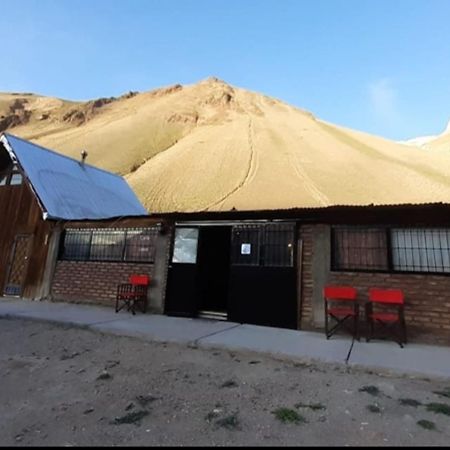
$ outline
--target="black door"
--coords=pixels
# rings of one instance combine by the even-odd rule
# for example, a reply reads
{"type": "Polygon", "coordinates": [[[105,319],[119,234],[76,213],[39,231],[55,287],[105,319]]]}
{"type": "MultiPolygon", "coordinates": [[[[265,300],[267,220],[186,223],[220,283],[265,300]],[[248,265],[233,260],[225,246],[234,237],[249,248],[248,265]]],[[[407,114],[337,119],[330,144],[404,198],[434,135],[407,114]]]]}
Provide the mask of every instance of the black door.
{"type": "Polygon", "coordinates": [[[175,233],[174,246],[171,261],[169,265],[167,296],[165,310],[167,315],[187,316],[192,317],[196,315],[198,310],[197,281],[198,268],[197,265],[197,254],[199,230],[194,227],[177,227],[175,233]]]}
{"type": "Polygon", "coordinates": [[[232,250],[230,276],[229,301],[229,320],[244,323],[293,329],[297,329],[297,278],[295,260],[295,253],[296,231],[295,224],[287,223],[270,223],[258,225],[244,225],[234,226],[232,232],[232,250]]]}

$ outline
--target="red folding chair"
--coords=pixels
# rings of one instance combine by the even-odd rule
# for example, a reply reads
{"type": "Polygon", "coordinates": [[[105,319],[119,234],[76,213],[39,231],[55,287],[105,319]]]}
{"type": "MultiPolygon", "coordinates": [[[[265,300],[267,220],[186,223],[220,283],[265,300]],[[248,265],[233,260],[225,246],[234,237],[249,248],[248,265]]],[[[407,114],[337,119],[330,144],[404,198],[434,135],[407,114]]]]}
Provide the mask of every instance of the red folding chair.
{"type": "Polygon", "coordinates": [[[116,303],[115,309],[116,313],[126,306],[128,311],[131,311],[134,316],[136,307],[138,307],[144,314],[147,309],[147,299],[148,287],[150,283],[150,277],[147,275],[138,275],[134,274],[129,276],[129,283],[119,284],[117,288],[116,303]]]}
{"type": "Polygon", "coordinates": [[[323,293],[325,305],[325,330],[327,339],[329,339],[338,329],[343,328],[347,329],[353,337],[359,340],[358,328],[359,316],[359,304],[357,300],[357,291],[355,288],[347,286],[327,286],[323,288],[323,293]],[[332,318],[336,323],[331,329],[329,328],[330,324],[328,319],[332,318]],[[348,326],[348,321],[352,321],[352,327],[348,326]]]}
{"type": "Polygon", "coordinates": [[[386,334],[392,336],[399,345],[403,348],[403,344],[407,344],[406,327],[404,313],[404,295],[402,291],[397,289],[381,289],[371,288],[369,291],[369,300],[366,305],[366,316],[368,323],[369,334],[366,339],[368,342],[375,337],[386,337],[386,334]],[[375,325],[378,325],[378,332],[387,332],[375,336],[375,325]]]}

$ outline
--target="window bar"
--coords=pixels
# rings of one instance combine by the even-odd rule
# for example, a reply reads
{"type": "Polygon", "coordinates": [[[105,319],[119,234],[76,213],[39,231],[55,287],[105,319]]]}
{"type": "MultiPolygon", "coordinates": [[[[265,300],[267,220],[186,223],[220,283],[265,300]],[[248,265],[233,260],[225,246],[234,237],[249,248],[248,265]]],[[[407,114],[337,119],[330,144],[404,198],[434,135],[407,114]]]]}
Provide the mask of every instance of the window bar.
{"type": "Polygon", "coordinates": [[[89,237],[89,242],[87,255],[86,257],[87,261],[90,261],[91,259],[92,240],[93,235],[93,231],[91,230],[90,230],[89,237]]]}
{"type": "Polygon", "coordinates": [[[394,271],[392,246],[392,240],[391,231],[387,226],[385,230],[386,234],[386,238],[387,254],[387,264],[389,272],[393,272],[394,271]]]}
{"type": "Polygon", "coordinates": [[[124,236],[122,249],[121,254],[121,261],[126,261],[126,254],[128,238],[128,231],[130,230],[125,230],[124,232],[124,236]]]}

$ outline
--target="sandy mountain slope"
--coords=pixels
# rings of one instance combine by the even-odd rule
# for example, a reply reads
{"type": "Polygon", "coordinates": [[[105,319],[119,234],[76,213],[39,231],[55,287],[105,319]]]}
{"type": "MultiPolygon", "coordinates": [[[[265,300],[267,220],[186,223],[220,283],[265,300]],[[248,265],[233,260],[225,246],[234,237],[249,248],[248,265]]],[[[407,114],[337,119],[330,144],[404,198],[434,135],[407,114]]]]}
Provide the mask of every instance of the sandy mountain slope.
{"type": "Polygon", "coordinates": [[[450,122],[448,122],[446,129],[442,133],[438,135],[424,136],[411,139],[400,142],[409,145],[411,145],[429,150],[433,150],[446,152],[450,152],[450,122]]]}
{"type": "Polygon", "coordinates": [[[11,102],[20,99],[28,99],[24,107],[27,117],[8,128],[9,132],[78,158],[81,149],[87,149],[90,163],[124,175],[150,212],[175,212],[275,209],[325,206],[441,202],[450,203],[450,153],[438,152],[427,153],[420,149],[333,125],[317,119],[311,114],[269,97],[230,86],[219,80],[212,78],[190,86],[174,86],[140,94],[133,93],[114,99],[104,99],[83,103],[70,102],[42,97],[5,94],[0,94],[0,118],[11,112],[11,102]]]}

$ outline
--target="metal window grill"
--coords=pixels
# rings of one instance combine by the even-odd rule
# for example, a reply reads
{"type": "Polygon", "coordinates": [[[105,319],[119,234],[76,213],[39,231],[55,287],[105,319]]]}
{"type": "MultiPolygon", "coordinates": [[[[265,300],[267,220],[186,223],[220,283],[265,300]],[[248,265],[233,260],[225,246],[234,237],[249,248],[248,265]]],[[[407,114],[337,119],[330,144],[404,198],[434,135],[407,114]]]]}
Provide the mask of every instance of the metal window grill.
{"type": "Polygon", "coordinates": [[[126,240],[125,253],[124,257],[125,261],[144,262],[154,262],[156,247],[155,249],[156,238],[159,231],[159,227],[151,227],[153,228],[131,230],[127,230],[126,235],[126,240]]]}
{"type": "Polygon", "coordinates": [[[295,227],[293,224],[281,223],[270,223],[264,224],[241,225],[233,227],[232,238],[232,264],[237,265],[244,265],[274,267],[293,267],[294,251],[295,227]]]}
{"type": "Polygon", "coordinates": [[[243,265],[258,266],[260,263],[260,225],[239,225],[232,228],[232,264],[237,265],[243,265]]]}
{"type": "Polygon", "coordinates": [[[63,244],[61,259],[67,260],[88,261],[108,261],[145,262],[150,263],[154,262],[155,256],[155,243],[159,230],[159,226],[137,229],[68,229],[65,234],[63,244]]]}
{"type": "Polygon", "coordinates": [[[332,269],[337,270],[374,271],[381,271],[389,269],[388,243],[388,234],[386,228],[377,228],[357,227],[353,226],[351,227],[336,227],[332,229],[332,269]]]}
{"type": "Polygon", "coordinates": [[[92,230],[67,230],[64,236],[62,256],[62,259],[69,260],[89,260],[92,234],[92,230]]]}
{"type": "Polygon", "coordinates": [[[420,272],[450,273],[450,230],[441,228],[429,229],[422,228],[402,229],[395,228],[391,230],[392,256],[393,269],[397,271],[420,272]]]}
{"type": "Polygon", "coordinates": [[[263,256],[264,266],[279,267],[289,267],[293,266],[294,251],[295,227],[291,224],[267,224],[264,229],[263,256]]]}
{"type": "Polygon", "coordinates": [[[126,238],[126,232],[118,230],[96,230],[92,231],[92,235],[90,251],[90,259],[98,261],[121,261],[124,255],[126,238]]]}

